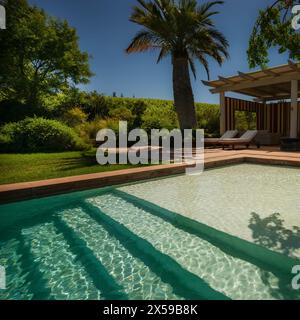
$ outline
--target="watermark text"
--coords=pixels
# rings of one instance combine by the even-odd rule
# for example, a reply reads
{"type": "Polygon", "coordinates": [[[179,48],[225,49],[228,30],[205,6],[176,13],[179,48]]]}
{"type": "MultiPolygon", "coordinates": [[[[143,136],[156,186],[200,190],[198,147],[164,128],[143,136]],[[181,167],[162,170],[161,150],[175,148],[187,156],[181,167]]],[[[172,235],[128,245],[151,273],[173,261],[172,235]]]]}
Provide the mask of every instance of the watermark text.
{"type": "Polygon", "coordinates": [[[99,131],[97,135],[96,141],[101,144],[97,151],[96,160],[100,165],[113,164],[130,164],[134,165],[141,164],[157,164],[161,163],[166,164],[174,163],[187,165],[186,174],[191,175],[201,174],[204,169],[204,130],[191,130],[187,129],[182,131],[178,129],[170,131],[166,129],[151,129],[150,137],[144,129],[135,129],[129,132],[128,131],[127,121],[119,121],[119,129],[117,133],[110,129],[104,129],[99,131]]]}
{"type": "Polygon", "coordinates": [[[6,275],[5,268],[2,266],[0,266],[0,290],[2,290],[6,289],[6,275]]]}
{"type": "Polygon", "coordinates": [[[292,12],[294,16],[292,20],[292,28],[295,30],[299,30],[300,28],[300,5],[296,5],[292,8],[292,12]]]}
{"type": "Polygon", "coordinates": [[[6,11],[4,6],[0,5],[0,29],[6,29],[6,11]]]}
{"type": "Polygon", "coordinates": [[[292,274],[296,275],[295,276],[292,281],[292,288],[295,290],[300,290],[300,265],[295,265],[297,266],[294,266],[292,270],[292,274]]]}

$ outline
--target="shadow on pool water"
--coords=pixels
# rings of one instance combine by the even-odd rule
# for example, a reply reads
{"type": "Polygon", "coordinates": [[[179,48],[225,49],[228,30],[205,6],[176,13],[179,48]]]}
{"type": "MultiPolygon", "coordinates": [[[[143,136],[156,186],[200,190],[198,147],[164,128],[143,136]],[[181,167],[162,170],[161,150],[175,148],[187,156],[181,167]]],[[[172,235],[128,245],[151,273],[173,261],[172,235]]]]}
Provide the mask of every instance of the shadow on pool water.
{"type": "MultiPolygon", "coordinates": [[[[263,218],[256,213],[252,213],[249,223],[249,227],[252,231],[252,236],[255,243],[286,255],[299,259],[299,255],[296,254],[300,252],[300,227],[294,226],[289,229],[284,226],[284,220],[279,213],[275,213],[267,217],[263,218]]],[[[291,270],[291,279],[280,279],[279,286],[280,290],[273,288],[273,287],[270,281],[270,274],[262,270],[261,271],[261,278],[264,283],[270,287],[270,291],[273,297],[277,299],[300,299],[300,291],[290,291],[291,286],[292,272],[291,270]]]]}

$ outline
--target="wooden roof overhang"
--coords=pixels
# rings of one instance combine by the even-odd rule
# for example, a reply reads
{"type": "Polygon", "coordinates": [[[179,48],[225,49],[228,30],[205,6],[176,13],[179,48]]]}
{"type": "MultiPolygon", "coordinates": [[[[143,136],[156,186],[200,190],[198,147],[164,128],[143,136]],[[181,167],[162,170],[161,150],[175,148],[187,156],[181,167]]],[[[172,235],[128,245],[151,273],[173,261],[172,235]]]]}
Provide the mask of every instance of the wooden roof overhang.
{"type": "MultiPolygon", "coordinates": [[[[201,81],[207,86],[211,87],[210,91],[214,94],[225,92],[229,92],[229,91],[246,95],[253,97],[257,101],[268,101],[290,99],[291,97],[291,81],[296,80],[300,81],[300,68],[299,63],[295,63],[289,60],[288,64],[248,73],[238,72],[237,75],[225,78],[220,76],[218,80],[210,81],[201,81]]],[[[300,85],[299,86],[298,96],[300,92],[300,85]]]]}

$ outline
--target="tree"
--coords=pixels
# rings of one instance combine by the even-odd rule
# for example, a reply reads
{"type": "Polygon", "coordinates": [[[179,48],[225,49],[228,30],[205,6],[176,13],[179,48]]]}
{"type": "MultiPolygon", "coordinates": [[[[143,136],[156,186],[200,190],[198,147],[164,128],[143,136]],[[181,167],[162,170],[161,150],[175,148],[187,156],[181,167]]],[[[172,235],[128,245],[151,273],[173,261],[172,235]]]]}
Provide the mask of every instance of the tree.
{"type": "Polygon", "coordinates": [[[5,5],[7,14],[7,29],[0,33],[0,96],[3,99],[12,99],[24,102],[28,105],[37,107],[43,94],[55,93],[67,87],[71,84],[87,83],[92,75],[88,62],[89,57],[87,53],[82,53],[79,48],[76,30],[70,27],[66,21],[62,21],[48,16],[43,10],[30,6],[26,0],[7,0],[5,5]]]}
{"type": "Polygon", "coordinates": [[[173,85],[174,101],[181,129],[195,128],[197,124],[195,110],[194,98],[190,79],[189,66],[195,78],[196,76],[195,60],[197,60],[204,66],[209,79],[209,66],[207,58],[211,57],[221,65],[228,56],[228,43],[223,34],[216,29],[211,17],[219,13],[211,10],[215,5],[224,3],[221,1],[214,1],[200,5],[198,5],[196,0],[154,0],[150,1],[138,0],[139,5],[135,6],[133,10],[130,21],[143,27],[136,35],[127,49],[127,53],[143,52],[154,49],[159,49],[158,63],[167,56],[171,56],[173,68],[173,85]]]}
{"type": "Polygon", "coordinates": [[[273,47],[278,47],[278,51],[280,54],[288,52],[290,59],[300,60],[300,35],[292,26],[292,21],[293,17],[292,10],[293,6],[300,3],[300,1],[290,0],[277,0],[270,6],[265,9],[260,11],[249,41],[248,56],[248,60],[250,68],[254,68],[258,66],[265,68],[269,61],[268,56],[268,50],[273,47]]]}

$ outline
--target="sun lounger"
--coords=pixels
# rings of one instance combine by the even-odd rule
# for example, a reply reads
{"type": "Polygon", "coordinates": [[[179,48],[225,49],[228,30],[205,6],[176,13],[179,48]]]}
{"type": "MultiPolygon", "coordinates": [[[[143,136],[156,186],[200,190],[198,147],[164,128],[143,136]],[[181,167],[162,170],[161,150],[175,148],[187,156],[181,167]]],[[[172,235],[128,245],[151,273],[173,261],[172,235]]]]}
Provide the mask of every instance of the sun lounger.
{"type": "Polygon", "coordinates": [[[245,133],[239,138],[229,139],[223,139],[218,143],[221,144],[223,147],[224,150],[225,146],[232,146],[232,149],[236,148],[234,147],[240,145],[245,146],[248,148],[255,138],[258,132],[259,131],[254,130],[250,130],[245,133]]]}
{"type": "Polygon", "coordinates": [[[237,130],[229,130],[228,132],[227,130],[221,138],[208,138],[204,140],[206,146],[212,146],[219,145],[221,140],[225,139],[229,139],[233,138],[237,136],[238,132],[237,130]]]}

